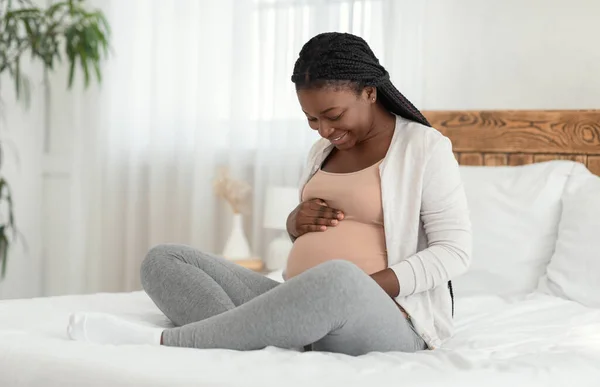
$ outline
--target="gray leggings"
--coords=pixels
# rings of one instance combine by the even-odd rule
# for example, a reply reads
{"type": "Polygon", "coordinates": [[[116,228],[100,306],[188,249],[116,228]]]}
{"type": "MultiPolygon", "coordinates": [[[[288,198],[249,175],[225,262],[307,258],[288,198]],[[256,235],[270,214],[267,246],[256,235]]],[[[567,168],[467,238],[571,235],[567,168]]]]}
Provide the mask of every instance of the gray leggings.
{"type": "Polygon", "coordinates": [[[374,351],[396,351],[411,352],[426,349],[425,343],[389,296],[365,273],[354,264],[341,260],[330,261],[317,266],[283,283],[278,282],[228,261],[182,245],[160,245],[149,252],[141,268],[141,279],[144,289],[158,307],[174,324],[177,328],[166,329],[163,334],[163,344],[168,346],[244,350],[253,350],[271,346],[293,349],[310,347],[314,350],[359,355],[374,351]]]}

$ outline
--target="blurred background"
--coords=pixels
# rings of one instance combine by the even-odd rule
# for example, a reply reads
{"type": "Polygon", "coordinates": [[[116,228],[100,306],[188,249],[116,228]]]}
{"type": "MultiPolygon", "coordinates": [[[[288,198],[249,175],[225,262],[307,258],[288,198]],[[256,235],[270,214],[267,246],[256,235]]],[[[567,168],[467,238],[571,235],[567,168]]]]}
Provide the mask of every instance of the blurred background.
{"type": "MultiPolygon", "coordinates": [[[[101,60],[101,82],[92,74],[89,88],[84,88],[85,74],[78,65],[71,90],[67,87],[70,71],[67,59],[51,68],[25,54],[18,70],[27,74],[30,86],[29,102],[17,97],[13,74],[0,70],[0,142],[2,150],[1,176],[11,185],[15,223],[22,237],[10,241],[5,277],[0,283],[0,299],[139,289],[139,266],[148,248],[159,243],[184,243],[220,255],[241,226],[247,246],[228,246],[234,251],[248,250],[247,258],[262,259],[286,247],[273,245],[282,238],[285,216],[276,217],[294,204],[294,194],[308,150],[318,135],[310,130],[299,106],[290,76],[300,48],[313,35],[327,31],[351,32],[365,38],[398,87],[418,108],[425,110],[479,109],[588,109],[600,107],[600,52],[597,29],[600,2],[593,0],[419,0],[87,0],[80,6],[102,11],[110,26],[109,55],[101,60]],[[215,181],[225,169],[246,197],[243,213],[236,218],[226,200],[215,194],[215,181]]],[[[45,10],[58,2],[37,0],[28,3],[45,10]]],[[[1,208],[2,224],[9,221],[9,209],[1,208]]],[[[2,61],[10,57],[9,46],[3,44],[2,61]]],[[[10,35],[4,24],[0,37],[5,40],[10,35]]]]}

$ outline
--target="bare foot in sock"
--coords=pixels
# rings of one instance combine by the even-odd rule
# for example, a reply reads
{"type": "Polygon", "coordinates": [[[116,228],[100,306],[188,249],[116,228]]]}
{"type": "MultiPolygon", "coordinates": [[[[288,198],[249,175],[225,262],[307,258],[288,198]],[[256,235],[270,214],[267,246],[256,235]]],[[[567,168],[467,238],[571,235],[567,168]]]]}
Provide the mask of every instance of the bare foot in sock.
{"type": "Polygon", "coordinates": [[[160,345],[163,328],[155,328],[137,324],[109,314],[97,313],[75,313],[70,316],[67,332],[70,339],[78,341],[83,341],[101,344],[126,345],[160,345]]]}

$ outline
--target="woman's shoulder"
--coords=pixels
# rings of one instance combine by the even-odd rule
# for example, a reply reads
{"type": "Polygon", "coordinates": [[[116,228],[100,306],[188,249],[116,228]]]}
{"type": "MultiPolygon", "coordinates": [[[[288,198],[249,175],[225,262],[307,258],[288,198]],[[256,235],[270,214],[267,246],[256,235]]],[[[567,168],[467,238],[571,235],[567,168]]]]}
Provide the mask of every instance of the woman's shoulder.
{"type": "Polygon", "coordinates": [[[449,144],[450,140],[435,128],[428,126],[397,116],[396,131],[395,141],[397,146],[404,148],[420,148],[422,151],[427,152],[433,150],[438,144],[445,142],[449,144]]]}

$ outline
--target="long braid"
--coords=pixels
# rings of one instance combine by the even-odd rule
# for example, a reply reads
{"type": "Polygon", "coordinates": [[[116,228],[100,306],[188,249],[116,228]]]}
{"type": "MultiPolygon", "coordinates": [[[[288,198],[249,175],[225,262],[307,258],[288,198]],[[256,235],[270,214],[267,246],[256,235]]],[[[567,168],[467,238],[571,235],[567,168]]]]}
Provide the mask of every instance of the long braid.
{"type": "MultiPolygon", "coordinates": [[[[350,84],[360,91],[366,86],[372,86],[377,88],[379,98],[383,106],[392,113],[427,126],[431,126],[425,117],[407,98],[403,96],[390,80],[389,74],[381,64],[364,39],[351,34],[331,32],[317,35],[308,41],[303,47],[296,62],[291,80],[295,83],[297,89],[331,85],[350,84]]],[[[454,296],[451,282],[449,281],[448,286],[452,302],[452,315],[454,315],[454,296]]]]}
{"type": "Polygon", "coordinates": [[[302,88],[349,83],[354,85],[359,92],[364,86],[372,86],[377,88],[380,100],[384,107],[390,111],[405,118],[427,126],[431,126],[427,120],[417,108],[405,97],[398,90],[392,83],[388,73],[381,64],[364,39],[351,34],[330,32],[320,34],[309,40],[301,50],[291,78],[298,89],[302,88]]]}

